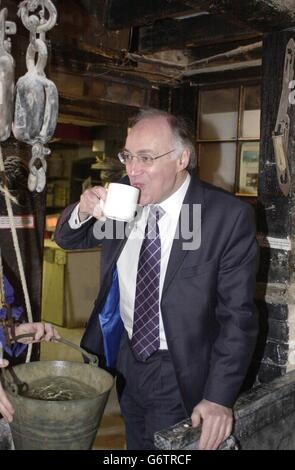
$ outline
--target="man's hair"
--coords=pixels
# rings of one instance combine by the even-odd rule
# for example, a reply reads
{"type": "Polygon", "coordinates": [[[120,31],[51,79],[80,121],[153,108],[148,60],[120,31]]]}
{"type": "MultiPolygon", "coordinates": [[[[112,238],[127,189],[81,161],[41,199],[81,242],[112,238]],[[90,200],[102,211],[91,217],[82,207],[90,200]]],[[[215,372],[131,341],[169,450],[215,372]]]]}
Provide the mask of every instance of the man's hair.
{"type": "Polygon", "coordinates": [[[196,165],[196,154],[191,127],[190,123],[184,118],[180,116],[175,116],[165,111],[157,109],[151,108],[141,110],[131,119],[130,126],[133,127],[139,122],[145,119],[150,119],[160,117],[162,117],[167,120],[168,124],[170,125],[171,131],[177,143],[181,146],[181,150],[188,149],[189,151],[189,163],[187,169],[188,171],[192,172],[196,165]]]}

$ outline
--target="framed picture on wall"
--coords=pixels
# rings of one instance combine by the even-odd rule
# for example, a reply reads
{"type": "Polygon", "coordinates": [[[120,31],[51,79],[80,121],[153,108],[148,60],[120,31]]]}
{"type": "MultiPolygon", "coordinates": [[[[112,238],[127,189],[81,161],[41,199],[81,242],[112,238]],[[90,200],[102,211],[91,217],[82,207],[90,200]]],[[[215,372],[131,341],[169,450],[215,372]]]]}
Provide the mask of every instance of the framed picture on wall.
{"type": "Polygon", "coordinates": [[[240,149],[239,173],[238,186],[238,194],[252,196],[257,196],[258,184],[259,158],[259,142],[246,142],[241,144],[240,149]]]}

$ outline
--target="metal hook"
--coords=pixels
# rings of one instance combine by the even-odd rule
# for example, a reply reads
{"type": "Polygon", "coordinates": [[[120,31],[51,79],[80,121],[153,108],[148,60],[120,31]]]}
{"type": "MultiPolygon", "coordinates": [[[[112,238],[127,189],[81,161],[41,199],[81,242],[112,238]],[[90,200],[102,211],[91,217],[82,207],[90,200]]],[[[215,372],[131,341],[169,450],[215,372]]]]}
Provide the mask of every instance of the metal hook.
{"type": "Polygon", "coordinates": [[[54,5],[51,0],[25,0],[20,3],[18,14],[21,18],[24,25],[33,35],[48,31],[53,28],[56,23],[57,17],[57,11],[54,5]],[[37,13],[40,17],[39,19],[37,15],[30,15],[30,12],[36,11],[40,6],[42,11],[37,13]],[[49,14],[48,20],[45,20],[45,11],[47,10],[49,14]],[[38,24],[36,24],[36,20],[31,21],[32,16],[38,18],[38,24]]]}
{"type": "Polygon", "coordinates": [[[39,194],[44,190],[46,183],[46,178],[47,162],[45,156],[49,154],[50,150],[44,146],[39,141],[33,145],[32,150],[32,155],[31,159],[29,163],[29,169],[30,171],[28,179],[28,189],[32,192],[36,190],[39,194]]]}
{"type": "Polygon", "coordinates": [[[27,50],[26,57],[26,61],[27,69],[30,73],[35,69],[39,75],[44,75],[44,70],[47,63],[48,53],[46,44],[40,39],[36,39],[35,41],[30,43],[27,50]],[[35,55],[38,54],[37,64],[35,62],[35,55]]]}
{"type": "Polygon", "coordinates": [[[15,23],[10,21],[6,21],[7,16],[8,12],[7,8],[3,8],[0,12],[0,49],[4,49],[6,52],[10,52],[10,50],[9,39],[6,39],[6,36],[9,35],[16,34],[17,29],[15,23]]]}

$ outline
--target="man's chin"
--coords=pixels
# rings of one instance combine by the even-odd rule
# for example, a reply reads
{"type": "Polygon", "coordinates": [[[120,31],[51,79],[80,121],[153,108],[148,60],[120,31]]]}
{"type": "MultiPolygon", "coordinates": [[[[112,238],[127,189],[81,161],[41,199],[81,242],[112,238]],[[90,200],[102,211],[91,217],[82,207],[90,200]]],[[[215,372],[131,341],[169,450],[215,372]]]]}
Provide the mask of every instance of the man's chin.
{"type": "Polygon", "coordinates": [[[147,197],[145,197],[145,196],[141,194],[139,201],[139,205],[143,206],[147,206],[145,205],[151,204],[151,198],[147,197]]]}

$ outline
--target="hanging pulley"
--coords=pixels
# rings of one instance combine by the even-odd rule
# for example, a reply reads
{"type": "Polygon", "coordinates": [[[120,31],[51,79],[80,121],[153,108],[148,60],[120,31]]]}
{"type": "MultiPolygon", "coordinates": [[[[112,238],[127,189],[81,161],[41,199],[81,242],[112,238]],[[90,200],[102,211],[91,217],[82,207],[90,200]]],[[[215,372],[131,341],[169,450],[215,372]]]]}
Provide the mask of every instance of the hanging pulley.
{"type": "Polygon", "coordinates": [[[54,133],[57,121],[58,111],[58,93],[55,84],[45,76],[44,70],[47,60],[47,48],[45,43],[41,39],[36,39],[34,46],[31,43],[28,48],[26,60],[28,72],[18,80],[16,87],[16,94],[15,111],[13,127],[13,131],[15,138],[23,142],[33,145],[38,142],[45,144],[51,139],[54,133]],[[38,57],[37,62],[34,61],[36,54],[38,57]]]}
{"type": "Polygon", "coordinates": [[[0,142],[5,141],[10,136],[13,116],[14,102],[14,73],[15,69],[14,60],[10,53],[10,39],[6,39],[6,35],[16,34],[16,25],[12,22],[6,21],[7,15],[7,8],[5,8],[0,11],[0,71],[1,69],[0,78],[0,142]]]}
{"type": "Polygon", "coordinates": [[[51,152],[45,146],[53,136],[56,127],[58,114],[58,92],[54,83],[46,77],[45,70],[48,55],[45,37],[46,32],[56,24],[57,12],[51,0],[25,0],[20,4],[19,13],[24,25],[30,32],[30,43],[28,47],[26,57],[27,73],[18,80],[16,87],[16,95],[14,121],[12,127],[14,135],[17,139],[28,144],[32,145],[32,156],[29,166],[30,172],[28,182],[28,187],[30,191],[42,192],[46,184],[46,172],[47,164],[45,158],[51,152]]]}

